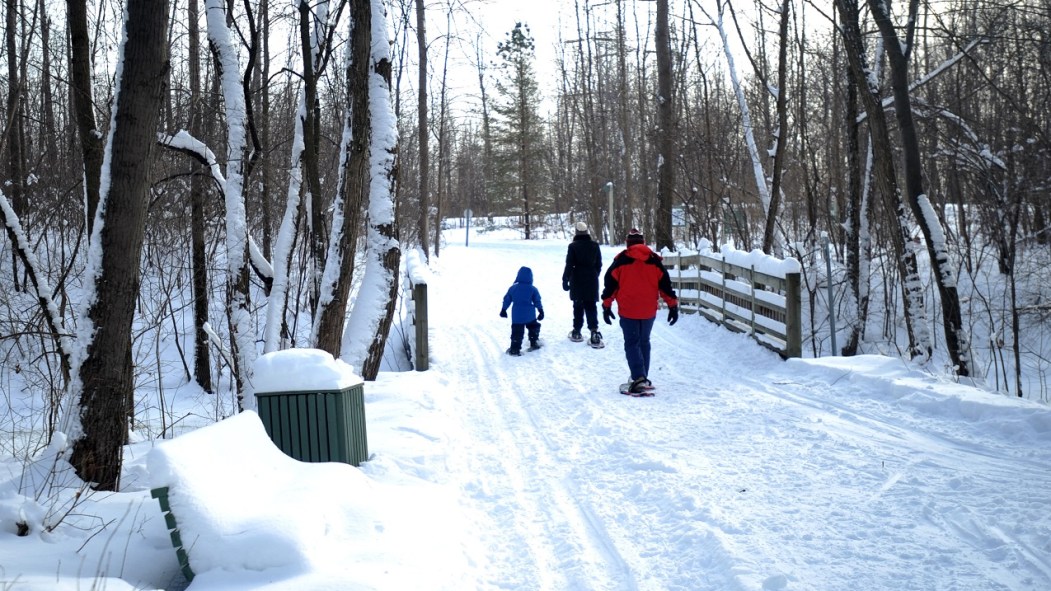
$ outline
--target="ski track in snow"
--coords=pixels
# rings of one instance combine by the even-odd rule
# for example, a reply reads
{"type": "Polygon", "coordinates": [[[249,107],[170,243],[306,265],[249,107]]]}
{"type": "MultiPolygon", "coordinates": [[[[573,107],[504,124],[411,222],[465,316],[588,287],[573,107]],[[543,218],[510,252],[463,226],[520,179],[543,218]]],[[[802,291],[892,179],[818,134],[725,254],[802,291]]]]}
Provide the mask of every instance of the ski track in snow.
{"type": "MultiPolygon", "coordinates": [[[[460,425],[462,437],[448,459],[455,473],[471,475],[461,486],[465,512],[478,518],[477,532],[489,556],[478,558],[478,588],[615,590],[938,589],[1051,589],[1051,544],[1047,542],[1051,451],[999,446],[965,423],[930,418],[824,370],[789,369],[776,355],[694,316],[668,328],[663,309],[654,328],[651,373],[658,396],[639,400],[616,393],[628,374],[618,325],[600,325],[608,346],[600,351],[568,340],[572,306],[560,283],[566,244],[554,241],[474,242],[468,247],[446,247],[435,265],[428,296],[445,317],[430,316],[432,368],[446,376],[451,397],[441,405],[460,425]],[[501,300],[521,265],[531,266],[545,308],[540,351],[508,357],[510,320],[497,317],[501,300]],[[1015,499],[1026,493],[1034,500],[1016,515],[998,511],[1005,490],[1015,499]]],[[[604,268],[618,251],[603,247],[604,268]]]]}

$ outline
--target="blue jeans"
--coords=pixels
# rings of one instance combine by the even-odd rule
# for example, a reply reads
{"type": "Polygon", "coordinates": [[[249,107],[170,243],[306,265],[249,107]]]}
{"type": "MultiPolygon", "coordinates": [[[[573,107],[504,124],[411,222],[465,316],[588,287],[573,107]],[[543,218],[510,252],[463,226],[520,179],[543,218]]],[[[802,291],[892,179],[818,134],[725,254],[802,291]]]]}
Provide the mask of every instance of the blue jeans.
{"type": "Polygon", "coordinates": [[[624,337],[624,349],[632,380],[649,375],[650,355],[650,334],[656,318],[643,320],[629,319],[621,317],[619,321],[624,337]]]}

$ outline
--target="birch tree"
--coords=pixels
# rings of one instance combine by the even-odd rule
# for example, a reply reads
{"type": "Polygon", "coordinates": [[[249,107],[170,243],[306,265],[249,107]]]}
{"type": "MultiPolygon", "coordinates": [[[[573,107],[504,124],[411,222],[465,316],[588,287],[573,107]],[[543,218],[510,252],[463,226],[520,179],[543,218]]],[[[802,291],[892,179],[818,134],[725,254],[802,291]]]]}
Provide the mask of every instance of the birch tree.
{"type": "Polygon", "coordinates": [[[771,197],[770,188],[766,180],[766,175],[760,155],[754,132],[755,127],[752,114],[745,95],[729,40],[724,19],[725,12],[729,7],[729,3],[724,0],[719,0],[717,16],[713,20],[719,32],[731,82],[741,113],[741,124],[747,151],[751,162],[753,175],[756,185],[759,200],[765,214],[770,211],[771,197]]]}

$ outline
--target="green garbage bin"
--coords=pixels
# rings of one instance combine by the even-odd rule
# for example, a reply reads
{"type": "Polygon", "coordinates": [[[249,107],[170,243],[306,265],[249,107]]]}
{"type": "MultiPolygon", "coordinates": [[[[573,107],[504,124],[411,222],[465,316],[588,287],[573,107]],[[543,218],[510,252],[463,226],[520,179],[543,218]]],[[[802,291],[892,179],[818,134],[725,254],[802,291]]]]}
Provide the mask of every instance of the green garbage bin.
{"type": "Polygon", "coordinates": [[[258,414],[268,434],[277,447],[292,458],[307,462],[343,462],[357,466],[368,459],[366,428],[362,383],[338,390],[316,391],[256,392],[258,414]]]}

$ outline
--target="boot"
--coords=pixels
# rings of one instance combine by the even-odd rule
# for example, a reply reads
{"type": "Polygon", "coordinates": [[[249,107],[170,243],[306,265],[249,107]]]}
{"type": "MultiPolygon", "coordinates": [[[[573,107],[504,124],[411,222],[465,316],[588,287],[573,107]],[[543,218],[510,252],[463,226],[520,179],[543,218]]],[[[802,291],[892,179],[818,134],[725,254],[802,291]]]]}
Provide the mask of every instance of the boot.
{"type": "Polygon", "coordinates": [[[605,345],[601,333],[596,330],[591,331],[591,336],[589,340],[589,345],[593,348],[603,348],[605,345]]]}

